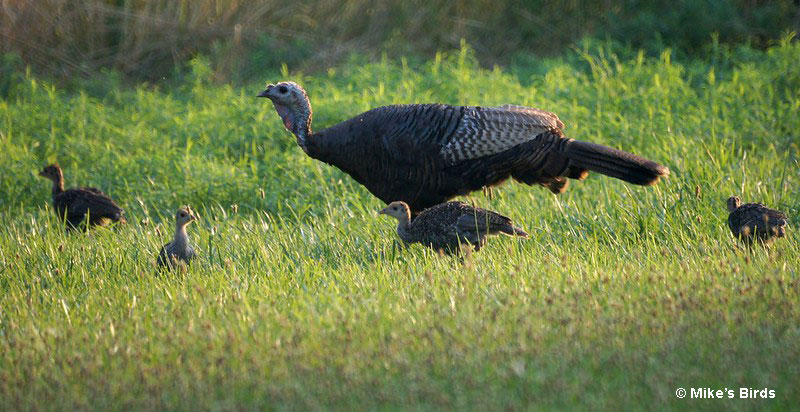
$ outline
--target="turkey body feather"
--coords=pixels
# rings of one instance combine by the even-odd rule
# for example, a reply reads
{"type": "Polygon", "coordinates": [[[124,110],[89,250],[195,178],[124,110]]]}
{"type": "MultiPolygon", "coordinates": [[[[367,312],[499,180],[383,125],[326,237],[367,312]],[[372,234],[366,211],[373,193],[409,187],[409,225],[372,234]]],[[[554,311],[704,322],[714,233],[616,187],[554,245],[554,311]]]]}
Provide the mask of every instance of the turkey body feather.
{"type": "Polygon", "coordinates": [[[196,256],[194,249],[189,245],[181,245],[177,244],[173,241],[164,245],[160,250],[157,259],[157,265],[167,267],[171,269],[174,268],[178,261],[189,262],[193,260],[196,256]]]}
{"type": "Polygon", "coordinates": [[[760,242],[764,244],[770,244],[774,239],[786,236],[786,228],[788,224],[788,218],[786,214],[782,212],[768,207],[760,203],[751,203],[741,204],[739,197],[732,197],[728,199],[729,218],[727,223],[733,235],[748,244],[752,244],[755,242],[760,242]]]}
{"type": "Polygon", "coordinates": [[[511,236],[517,236],[528,237],[527,233],[513,225],[511,219],[498,213],[484,209],[476,208],[461,202],[448,202],[440,204],[428,209],[417,217],[407,228],[408,238],[402,240],[410,242],[418,242],[435,249],[442,249],[448,251],[456,250],[461,244],[469,244],[474,246],[477,251],[485,244],[487,236],[501,233],[511,236]]]}
{"type": "Polygon", "coordinates": [[[96,188],[73,188],[53,195],[53,204],[54,208],[60,217],[65,217],[67,222],[72,226],[76,227],[81,224],[86,217],[88,217],[90,225],[101,225],[105,219],[107,219],[115,222],[124,221],[123,213],[123,209],[116,205],[116,203],[105,194],[96,188]]]}
{"type": "Polygon", "coordinates": [[[396,200],[406,201],[416,212],[454,197],[483,187],[465,172],[464,168],[448,164],[441,154],[447,135],[456,126],[461,115],[456,108],[438,105],[381,106],[318,133],[307,142],[307,153],[312,157],[339,168],[363,185],[374,195],[386,203],[396,200]]]}

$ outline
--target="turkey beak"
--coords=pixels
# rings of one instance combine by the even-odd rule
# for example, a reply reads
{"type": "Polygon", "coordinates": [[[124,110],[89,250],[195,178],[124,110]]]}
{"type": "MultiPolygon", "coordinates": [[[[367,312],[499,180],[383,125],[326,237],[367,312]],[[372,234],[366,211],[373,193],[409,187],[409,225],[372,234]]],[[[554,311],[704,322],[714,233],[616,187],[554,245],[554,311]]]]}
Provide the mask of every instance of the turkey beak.
{"type": "Polygon", "coordinates": [[[256,96],[262,98],[269,97],[269,94],[274,86],[272,84],[268,84],[270,85],[267,85],[264,91],[261,92],[256,96]]]}
{"type": "Polygon", "coordinates": [[[381,210],[377,213],[380,214],[387,214],[387,212],[386,208],[385,208],[381,210]]]}

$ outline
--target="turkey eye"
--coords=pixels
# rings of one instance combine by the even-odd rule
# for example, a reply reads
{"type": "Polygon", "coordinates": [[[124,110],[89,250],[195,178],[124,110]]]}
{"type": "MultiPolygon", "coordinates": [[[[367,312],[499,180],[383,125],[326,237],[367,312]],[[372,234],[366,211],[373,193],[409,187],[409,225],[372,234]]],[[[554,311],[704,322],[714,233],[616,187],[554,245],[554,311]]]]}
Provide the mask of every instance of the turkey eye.
{"type": "Polygon", "coordinates": [[[181,217],[185,217],[187,215],[185,213],[181,213],[180,215],[181,217]]]}
{"type": "Polygon", "coordinates": [[[278,90],[279,90],[279,93],[284,94],[286,94],[288,90],[286,86],[280,86],[278,90]]]}

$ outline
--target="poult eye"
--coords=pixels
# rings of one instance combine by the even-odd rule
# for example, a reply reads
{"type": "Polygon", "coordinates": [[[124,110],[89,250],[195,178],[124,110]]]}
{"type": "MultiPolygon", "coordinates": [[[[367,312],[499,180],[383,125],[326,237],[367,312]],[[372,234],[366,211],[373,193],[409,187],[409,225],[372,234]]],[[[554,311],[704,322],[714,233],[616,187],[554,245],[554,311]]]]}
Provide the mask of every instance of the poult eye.
{"type": "Polygon", "coordinates": [[[278,89],[280,94],[286,94],[288,90],[286,86],[280,86],[278,89]]]}

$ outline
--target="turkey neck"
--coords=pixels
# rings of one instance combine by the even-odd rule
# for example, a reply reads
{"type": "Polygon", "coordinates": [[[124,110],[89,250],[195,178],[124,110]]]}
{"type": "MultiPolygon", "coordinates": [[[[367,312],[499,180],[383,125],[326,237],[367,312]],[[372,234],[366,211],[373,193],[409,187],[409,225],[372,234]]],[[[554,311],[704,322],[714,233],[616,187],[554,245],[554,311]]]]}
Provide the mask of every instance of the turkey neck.
{"type": "Polygon", "coordinates": [[[407,216],[401,217],[398,221],[397,232],[401,239],[407,242],[412,243],[412,237],[409,231],[410,221],[410,217],[406,215],[407,216]]]}
{"type": "Polygon", "coordinates": [[[63,177],[59,175],[53,179],[52,196],[53,194],[53,198],[64,191],[63,177]]]}
{"type": "Polygon", "coordinates": [[[290,127],[291,132],[296,136],[297,143],[304,151],[308,152],[307,146],[309,143],[308,139],[312,136],[311,124],[312,120],[312,111],[310,102],[307,98],[298,102],[290,107],[285,106],[279,107],[276,103],[276,108],[283,119],[285,126],[290,127]],[[289,112],[284,114],[284,110],[289,112]]]}
{"type": "Polygon", "coordinates": [[[186,224],[177,224],[173,241],[173,244],[180,249],[184,249],[188,244],[188,235],[186,229],[186,224]]]}
{"type": "Polygon", "coordinates": [[[308,139],[312,136],[311,123],[311,114],[310,105],[306,110],[301,109],[297,111],[298,115],[298,122],[295,128],[294,134],[295,134],[298,144],[307,152],[308,139]]]}

